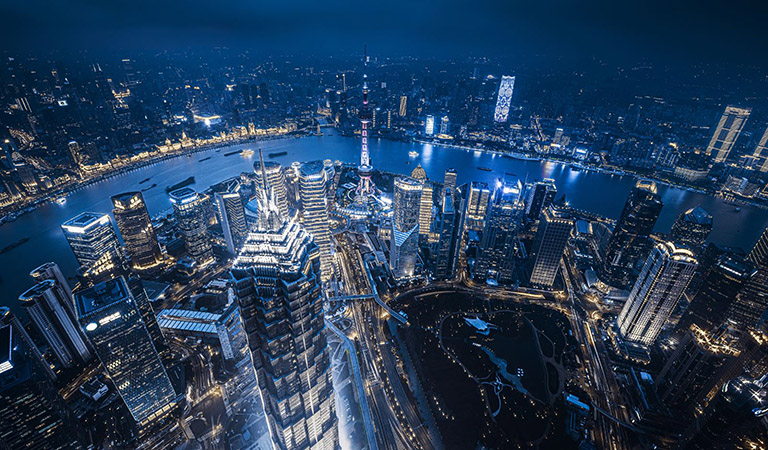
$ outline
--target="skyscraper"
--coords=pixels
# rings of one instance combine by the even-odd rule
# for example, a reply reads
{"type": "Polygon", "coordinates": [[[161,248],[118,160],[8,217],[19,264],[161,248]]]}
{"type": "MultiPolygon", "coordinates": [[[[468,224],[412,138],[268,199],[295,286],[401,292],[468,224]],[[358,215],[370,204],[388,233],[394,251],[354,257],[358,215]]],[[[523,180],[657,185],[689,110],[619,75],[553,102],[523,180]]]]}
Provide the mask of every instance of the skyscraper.
{"type": "MultiPolygon", "coordinates": [[[[338,445],[338,438],[329,350],[325,342],[321,280],[321,250],[308,232],[298,222],[281,220],[277,213],[266,213],[259,216],[259,223],[251,230],[230,274],[241,310],[253,363],[257,376],[274,445],[280,450],[297,449],[321,449],[334,450],[338,445]]],[[[259,200],[261,210],[273,208],[263,187],[259,200]]]]}
{"type": "Polygon", "coordinates": [[[30,343],[19,335],[19,328],[8,325],[0,325],[0,418],[0,448],[14,450],[31,449],[72,450],[83,448],[78,439],[80,432],[75,421],[69,419],[66,408],[46,372],[39,359],[35,358],[29,347],[30,343]]]}
{"type": "Polygon", "coordinates": [[[768,127],[766,127],[760,139],[755,147],[751,156],[751,160],[750,167],[763,173],[768,172],[768,127]]]}
{"type": "Polygon", "coordinates": [[[629,296],[618,317],[618,324],[622,337],[627,341],[650,345],[655,341],[695,272],[698,263],[690,250],[675,247],[671,242],[658,244],[654,247],[632,289],[629,296]]]}
{"type": "Polygon", "coordinates": [[[522,199],[522,185],[518,178],[504,180],[498,180],[494,192],[487,209],[488,213],[482,235],[481,243],[474,273],[475,279],[503,283],[510,283],[513,279],[515,264],[515,242],[517,238],[517,229],[519,225],[524,207],[522,199]]]}
{"type": "MultiPolygon", "coordinates": [[[[367,198],[375,193],[375,188],[371,179],[373,168],[371,164],[368,146],[368,129],[372,119],[372,114],[369,102],[368,95],[369,91],[367,77],[367,64],[368,60],[366,51],[364,58],[363,83],[362,86],[362,97],[363,101],[359,117],[361,125],[361,155],[360,164],[358,168],[358,174],[360,178],[359,184],[357,190],[357,195],[359,203],[364,203],[367,198]]],[[[326,182],[330,183],[331,179],[326,182]]]]}
{"type": "Polygon", "coordinates": [[[314,241],[320,249],[321,271],[321,279],[325,281],[330,280],[333,274],[333,256],[331,252],[330,233],[327,202],[327,175],[321,161],[314,161],[301,165],[299,176],[299,192],[300,196],[303,222],[304,227],[312,234],[314,241]]]}
{"type": "Polygon", "coordinates": [[[618,220],[606,248],[602,273],[604,281],[622,288],[628,286],[636,262],[647,252],[649,244],[648,238],[658,218],[663,205],[654,182],[646,180],[639,180],[633,188],[618,220]]]}
{"type": "Polygon", "coordinates": [[[498,123],[503,123],[507,121],[513,93],[515,81],[515,76],[502,76],[499,87],[495,109],[494,114],[494,121],[498,123]]]}
{"type": "MultiPolygon", "coordinates": [[[[51,279],[56,281],[58,285],[63,289],[64,295],[69,299],[69,304],[73,309],[74,305],[72,299],[72,290],[66,278],[56,263],[52,262],[48,262],[34,269],[30,273],[30,277],[37,282],[51,279]]],[[[74,310],[72,310],[72,311],[74,315],[74,310]]]]}
{"type": "Polygon", "coordinates": [[[549,288],[553,286],[557,272],[558,272],[573,225],[571,220],[560,214],[557,210],[550,206],[541,212],[538,228],[531,251],[530,257],[534,262],[532,267],[530,281],[531,285],[549,288]]]}
{"type": "Polygon", "coordinates": [[[708,212],[699,206],[697,206],[680,215],[673,224],[670,231],[670,239],[678,245],[683,245],[695,251],[701,249],[704,245],[713,225],[713,218],[708,212]]]}
{"type": "Polygon", "coordinates": [[[400,97],[398,115],[402,118],[406,117],[407,109],[407,99],[408,99],[406,95],[403,95],[400,97]]]}
{"type": "Polygon", "coordinates": [[[263,178],[266,177],[269,187],[274,193],[275,202],[279,213],[285,221],[289,218],[289,207],[287,185],[285,173],[282,167],[279,163],[272,161],[264,162],[264,172],[261,168],[261,157],[259,161],[254,162],[254,173],[257,186],[260,186],[264,184],[263,178]]]}
{"type": "Polygon", "coordinates": [[[99,358],[136,422],[142,426],[162,417],[172,410],[176,402],[176,395],[129,287],[124,279],[120,277],[99,284],[75,294],[75,301],[80,325],[92,343],[99,358]]]}
{"type": "Polygon", "coordinates": [[[444,177],[444,188],[456,189],[457,181],[457,174],[455,169],[450,168],[445,170],[444,177]]]}
{"type": "MultiPolygon", "coordinates": [[[[57,377],[53,370],[51,365],[36,345],[27,331],[22,325],[14,313],[7,307],[0,307],[0,329],[4,326],[10,326],[15,337],[14,338],[24,344],[26,355],[40,367],[43,376],[52,381],[56,381],[57,377]]],[[[7,367],[7,364],[0,362],[0,372],[2,372],[2,367],[7,367]]]]}
{"type": "Polygon", "coordinates": [[[221,192],[217,192],[214,194],[218,215],[224,238],[228,250],[231,255],[237,255],[245,239],[248,230],[243,202],[240,193],[240,185],[236,180],[228,185],[226,189],[221,192]]]}
{"type": "Polygon", "coordinates": [[[448,117],[449,116],[444,116],[441,118],[440,127],[440,134],[445,135],[449,134],[450,126],[450,121],[448,117]]]}
{"type": "Polygon", "coordinates": [[[439,234],[435,267],[435,278],[439,280],[451,279],[455,276],[456,262],[455,254],[459,245],[460,217],[460,200],[453,188],[445,188],[438,218],[438,232],[439,234]]]}
{"type": "Polygon", "coordinates": [[[526,201],[526,217],[530,220],[537,220],[542,211],[554,202],[557,193],[557,189],[553,179],[544,179],[544,180],[537,182],[529,188],[528,195],[526,201]]]}
{"type": "Polygon", "coordinates": [[[706,151],[707,155],[713,158],[714,163],[719,163],[723,162],[727,159],[747,120],[751,112],[751,108],[740,108],[732,106],[727,106],[717,125],[708,145],[706,151]]]}
{"type": "Polygon", "coordinates": [[[60,363],[62,367],[68,368],[78,363],[87,362],[91,357],[90,350],[75,321],[70,299],[66,294],[63,288],[53,279],[49,279],[40,282],[22,294],[19,299],[28,315],[60,363]]]}
{"type": "Polygon", "coordinates": [[[411,178],[420,181],[422,184],[422,192],[419,207],[419,237],[420,241],[426,240],[429,235],[431,230],[433,207],[433,188],[432,183],[428,181],[426,173],[420,164],[411,172],[411,178]]]}
{"type": "Polygon", "coordinates": [[[155,267],[161,263],[163,258],[157,239],[142,193],[137,191],[119,194],[112,197],[113,213],[118,228],[125,244],[125,249],[134,270],[141,271],[155,267]]]}
{"type": "Polygon", "coordinates": [[[435,117],[432,115],[428,115],[426,116],[425,127],[425,135],[430,136],[434,134],[435,126],[435,117]]]}
{"type": "Polygon", "coordinates": [[[465,201],[464,222],[464,228],[477,231],[482,231],[485,225],[485,221],[491,192],[490,187],[484,182],[472,181],[469,186],[465,201]]]}
{"type": "Polygon", "coordinates": [[[414,276],[418,254],[419,214],[423,186],[421,182],[409,177],[397,177],[394,182],[394,189],[392,231],[390,250],[390,265],[393,275],[397,278],[414,276]]]}
{"type": "Polygon", "coordinates": [[[758,240],[753,247],[748,256],[748,259],[755,264],[763,266],[768,266],[768,228],[766,228],[758,240]]]}
{"type": "Polygon", "coordinates": [[[183,236],[187,252],[190,257],[195,259],[198,263],[203,264],[213,260],[213,255],[210,238],[207,228],[208,223],[204,206],[204,199],[196,192],[190,188],[186,187],[174,191],[170,193],[170,200],[173,206],[174,212],[178,227],[183,236]]]}
{"type": "Polygon", "coordinates": [[[100,273],[113,270],[115,265],[124,266],[124,255],[110,218],[107,214],[85,212],[65,222],[61,227],[74,254],[84,273],[91,272],[100,273]]]}

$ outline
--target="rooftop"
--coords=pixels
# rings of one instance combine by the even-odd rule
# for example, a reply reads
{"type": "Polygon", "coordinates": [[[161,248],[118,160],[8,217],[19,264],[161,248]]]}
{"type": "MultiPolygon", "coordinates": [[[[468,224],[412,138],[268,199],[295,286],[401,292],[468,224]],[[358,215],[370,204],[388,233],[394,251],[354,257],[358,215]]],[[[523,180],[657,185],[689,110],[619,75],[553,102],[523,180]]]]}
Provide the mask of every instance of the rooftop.
{"type": "Polygon", "coordinates": [[[94,226],[110,224],[109,216],[106,214],[90,212],[84,212],[66,222],[61,226],[65,231],[70,232],[81,233],[94,226]]]}
{"type": "Polygon", "coordinates": [[[122,301],[129,297],[128,289],[123,278],[122,277],[99,283],[90,288],[81,291],[75,294],[75,305],[77,310],[78,316],[82,317],[94,311],[119,301],[122,301]]]}

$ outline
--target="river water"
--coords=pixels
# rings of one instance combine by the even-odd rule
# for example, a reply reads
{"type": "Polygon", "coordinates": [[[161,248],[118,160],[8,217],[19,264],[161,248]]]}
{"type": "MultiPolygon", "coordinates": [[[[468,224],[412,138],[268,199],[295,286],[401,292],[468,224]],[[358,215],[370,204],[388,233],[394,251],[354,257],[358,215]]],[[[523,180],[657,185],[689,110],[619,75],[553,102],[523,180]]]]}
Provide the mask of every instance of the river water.
{"type": "MultiPolygon", "coordinates": [[[[285,166],[292,162],[327,158],[353,163],[359,161],[359,140],[337,135],[332,130],[326,135],[241,144],[217,151],[213,149],[167,160],[104,180],[71,193],[64,204],[48,203],[10,223],[0,226],[0,248],[27,237],[29,241],[0,256],[0,304],[18,311],[18,296],[32,284],[28,272],[46,261],[56,261],[67,276],[74,276],[77,265],[59,225],[83,211],[111,212],[110,196],[121,192],[144,189],[156,182],[157,186],[143,193],[150,213],[155,215],[171,207],[164,187],[193,176],[197,179],[194,188],[202,190],[215,183],[251,169],[256,155],[247,158],[239,155],[224,156],[228,152],[243,148],[263,148],[265,153],[286,151],[287,155],[274,158],[285,166]]],[[[574,170],[565,165],[549,162],[515,160],[495,155],[426,144],[415,144],[373,139],[369,144],[373,167],[393,172],[408,173],[420,162],[429,178],[442,181],[444,171],[448,168],[456,168],[459,184],[475,180],[491,182],[505,173],[516,174],[522,181],[553,177],[558,189],[558,196],[565,194],[571,206],[615,218],[619,215],[628,194],[634,183],[634,178],[591,171],[574,170]],[[412,159],[408,154],[412,149],[420,155],[412,159]],[[492,168],[493,172],[478,169],[478,167],[492,168]]],[[[656,230],[665,233],[680,213],[699,204],[714,216],[714,225],[710,240],[722,245],[750,248],[768,224],[768,211],[749,207],[742,207],[741,211],[719,199],[675,188],[659,186],[664,205],[656,230]]]]}

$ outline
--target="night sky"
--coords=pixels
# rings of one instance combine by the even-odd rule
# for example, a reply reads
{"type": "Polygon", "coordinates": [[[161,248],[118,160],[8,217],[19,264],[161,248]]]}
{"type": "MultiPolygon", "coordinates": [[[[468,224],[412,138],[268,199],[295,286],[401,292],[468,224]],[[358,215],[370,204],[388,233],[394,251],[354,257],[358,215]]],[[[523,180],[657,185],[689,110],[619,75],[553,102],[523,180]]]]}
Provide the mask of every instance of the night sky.
{"type": "Polygon", "coordinates": [[[143,0],[126,1],[82,0],[24,0],[3,2],[0,6],[0,33],[5,48],[37,51],[50,49],[127,50],[153,50],[221,46],[249,49],[270,54],[301,53],[320,55],[340,55],[359,50],[363,41],[380,54],[451,57],[462,55],[561,58],[602,58],[624,61],[649,60],[680,63],[699,62],[765,64],[767,2],[736,0],[567,1],[563,0],[448,0],[440,2],[426,2],[418,0],[329,1],[143,0]]]}

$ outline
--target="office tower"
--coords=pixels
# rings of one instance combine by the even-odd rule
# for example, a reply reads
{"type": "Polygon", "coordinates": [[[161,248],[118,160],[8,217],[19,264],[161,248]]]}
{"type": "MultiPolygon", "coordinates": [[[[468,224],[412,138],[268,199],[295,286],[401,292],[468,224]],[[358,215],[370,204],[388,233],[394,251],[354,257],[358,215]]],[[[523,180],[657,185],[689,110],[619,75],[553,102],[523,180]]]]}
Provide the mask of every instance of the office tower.
{"type": "MultiPolygon", "coordinates": [[[[274,445],[278,449],[334,449],[339,446],[330,357],[324,334],[324,320],[321,286],[321,249],[303,226],[296,222],[272,220],[278,215],[268,213],[261,216],[256,228],[251,230],[230,274],[235,294],[239,303],[248,343],[274,445]]],[[[269,209],[270,205],[266,193],[260,195],[260,208],[269,209]]]]}
{"type": "Polygon", "coordinates": [[[465,229],[478,231],[482,231],[485,225],[485,221],[491,192],[487,183],[474,181],[469,184],[467,195],[466,193],[464,216],[465,229]]]}
{"type": "Polygon", "coordinates": [[[407,96],[403,94],[400,98],[399,105],[398,115],[402,118],[406,117],[407,107],[407,96]]]}
{"type": "Polygon", "coordinates": [[[124,255],[110,218],[107,214],[85,212],[65,222],[61,227],[66,238],[83,272],[97,275],[124,267],[124,255]]]}
{"type": "Polygon", "coordinates": [[[444,176],[444,188],[446,189],[450,188],[455,190],[457,182],[457,174],[456,169],[450,168],[446,170],[444,176]]]}
{"type": "Polygon", "coordinates": [[[207,228],[208,226],[205,209],[204,200],[200,195],[191,188],[186,187],[174,191],[170,193],[170,200],[172,204],[177,225],[183,236],[187,253],[191,258],[195,259],[198,263],[203,264],[213,260],[213,255],[210,238],[207,228]]]}
{"type": "Polygon", "coordinates": [[[678,245],[683,245],[695,251],[701,249],[704,245],[713,225],[713,218],[708,212],[699,206],[697,206],[680,215],[673,224],[670,231],[670,239],[678,245]]]}
{"type": "Polygon", "coordinates": [[[431,230],[433,202],[433,186],[427,179],[426,173],[420,164],[411,172],[411,178],[422,182],[422,191],[419,208],[419,239],[423,241],[429,236],[431,230]]]}
{"type": "Polygon", "coordinates": [[[440,127],[440,134],[445,135],[449,134],[450,125],[450,121],[448,117],[449,116],[443,116],[441,120],[440,127]]]}
{"type": "Polygon", "coordinates": [[[537,232],[533,244],[530,257],[534,261],[530,278],[531,285],[552,288],[569,239],[573,225],[571,220],[558,212],[554,207],[550,206],[541,213],[537,232]]]}
{"type": "Polygon", "coordinates": [[[701,287],[692,300],[684,316],[680,322],[680,328],[687,328],[690,324],[694,324],[706,331],[711,331],[719,327],[728,319],[727,314],[733,303],[756,272],[754,265],[735,254],[723,254],[709,270],[705,276],[701,287]]]}
{"type": "Polygon", "coordinates": [[[761,266],[768,266],[768,227],[762,234],[748,255],[748,259],[755,264],[761,266]]]}
{"type": "Polygon", "coordinates": [[[285,221],[290,217],[286,177],[282,167],[278,162],[269,161],[264,163],[264,169],[262,172],[261,157],[259,161],[254,162],[254,173],[257,186],[263,185],[265,177],[270,188],[274,193],[275,202],[279,213],[285,221]]]}
{"type": "Polygon", "coordinates": [[[321,269],[321,280],[326,281],[330,280],[333,274],[333,256],[331,252],[330,233],[327,202],[327,176],[321,161],[314,161],[301,165],[299,177],[299,191],[301,202],[303,224],[306,229],[313,237],[314,241],[320,249],[321,269]]]}
{"type": "Polygon", "coordinates": [[[544,179],[544,180],[537,182],[531,187],[529,189],[526,201],[526,217],[530,220],[537,220],[542,211],[554,202],[557,193],[557,189],[553,179],[544,179]]]}
{"type": "MultiPolygon", "coordinates": [[[[30,273],[30,277],[37,282],[51,279],[56,281],[58,285],[62,288],[64,293],[69,301],[69,304],[72,308],[74,304],[72,301],[72,290],[66,278],[56,263],[52,262],[48,262],[34,269],[30,273]]],[[[73,309],[72,312],[74,314],[73,309]]]]}
{"type": "Polygon", "coordinates": [[[517,231],[524,205],[522,199],[522,185],[517,178],[502,181],[498,180],[492,198],[489,202],[487,209],[487,215],[478,256],[474,272],[474,277],[479,280],[486,280],[490,282],[509,283],[514,279],[515,254],[517,231]]]}
{"type": "Polygon", "coordinates": [[[498,123],[503,123],[507,121],[513,93],[515,81],[515,76],[502,76],[499,86],[496,104],[494,112],[494,121],[498,123]]]}
{"type": "Polygon", "coordinates": [[[655,183],[647,180],[639,180],[632,190],[629,197],[615,226],[607,246],[603,264],[603,281],[622,288],[628,287],[636,262],[647,252],[649,244],[649,237],[658,218],[663,205],[655,183]]]}
{"type": "Polygon", "coordinates": [[[0,329],[4,326],[10,326],[15,336],[24,344],[29,357],[41,368],[42,374],[50,380],[54,381],[58,378],[51,368],[52,366],[38,348],[24,327],[12,311],[7,307],[0,307],[0,329]]]}
{"type": "Polygon", "coordinates": [[[91,357],[90,351],[74,319],[70,300],[61,286],[57,285],[56,281],[49,279],[40,282],[22,294],[18,299],[39,332],[43,337],[51,350],[63,367],[67,368],[79,363],[88,361],[91,357]]]}
{"type": "Polygon", "coordinates": [[[726,334],[709,333],[693,324],[685,333],[675,349],[669,357],[656,379],[656,383],[660,399],[669,407],[682,412],[700,414],[723,383],[729,371],[729,365],[738,357],[740,352],[726,334]]]}
{"type": "Polygon", "coordinates": [[[768,127],[766,127],[752,154],[751,168],[756,169],[763,173],[768,172],[768,127]]]}
{"type": "Polygon", "coordinates": [[[155,267],[162,262],[163,257],[143,196],[141,192],[127,192],[112,196],[113,213],[118,228],[125,244],[125,251],[129,258],[134,270],[141,271],[155,267]]]}
{"type": "Polygon", "coordinates": [[[140,311],[128,285],[123,277],[99,283],[74,295],[79,323],[93,345],[96,353],[136,422],[142,426],[160,418],[169,412],[175,405],[176,395],[150,335],[145,325],[140,311]]]}
{"type": "Polygon", "coordinates": [[[79,168],[82,163],[82,159],[81,148],[78,142],[74,141],[70,141],[68,144],[68,149],[75,168],[79,168]]]}
{"type": "Polygon", "coordinates": [[[766,414],[768,410],[768,397],[763,383],[743,377],[738,377],[726,383],[718,393],[712,404],[711,410],[706,413],[703,425],[694,428],[695,434],[688,440],[685,450],[734,449],[753,449],[768,448],[768,433],[764,424],[766,414]]]}
{"type": "Polygon", "coordinates": [[[697,263],[692,252],[686,249],[675,247],[672,242],[658,244],[654,247],[632,289],[629,296],[618,317],[618,325],[622,336],[625,340],[651,346],[664,326],[695,272],[697,263]]]}
{"type": "Polygon", "coordinates": [[[335,202],[335,197],[336,185],[335,181],[336,177],[336,172],[333,161],[330,159],[324,159],[323,162],[323,166],[326,173],[327,185],[327,191],[326,195],[328,200],[329,213],[333,211],[333,207],[335,202]]]}
{"type": "Polygon", "coordinates": [[[453,188],[445,188],[438,220],[438,231],[439,235],[437,249],[437,253],[435,265],[435,278],[439,280],[446,280],[451,279],[455,276],[456,262],[455,254],[459,245],[460,217],[460,200],[453,188]]]}
{"type": "Polygon", "coordinates": [[[156,315],[151,304],[141,279],[132,275],[124,279],[127,287],[131,294],[138,311],[156,350],[160,353],[167,349],[166,342],[158,323],[156,315]]]}
{"type": "Polygon", "coordinates": [[[240,193],[240,185],[236,180],[227,186],[222,192],[217,192],[214,194],[219,220],[226,245],[229,253],[234,256],[238,254],[247,234],[248,228],[246,221],[244,205],[240,193]]]}
{"type": "Polygon", "coordinates": [[[65,450],[83,448],[78,441],[81,431],[74,420],[69,419],[66,408],[47,374],[46,369],[29,349],[30,342],[19,335],[19,328],[7,325],[0,325],[0,418],[0,448],[12,450],[40,449],[65,450]]]}
{"type": "MultiPolygon", "coordinates": [[[[362,105],[359,116],[361,127],[361,153],[360,164],[358,167],[358,173],[360,180],[356,191],[358,202],[364,204],[370,196],[375,193],[375,188],[371,179],[373,170],[370,160],[368,145],[368,129],[372,119],[372,115],[368,97],[369,91],[367,77],[367,54],[364,61],[362,92],[362,105]]],[[[330,183],[331,179],[327,181],[330,183]]]]}
{"type": "Polygon", "coordinates": [[[715,163],[720,163],[726,161],[746,122],[751,112],[751,108],[740,108],[732,106],[727,106],[717,125],[708,145],[706,150],[706,154],[711,157],[715,163]]]}
{"type": "Polygon", "coordinates": [[[397,278],[414,276],[418,254],[419,216],[423,183],[410,177],[397,177],[394,182],[394,187],[392,232],[390,248],[390,265],[393,275],[397,278]]]}
{"type": "Polygon", "coordinates": [[[425,127],[425,134],[429,136],[433,135],[434,134],[435,124],[435,117],[432,115],[428,115],[426,116],[425,127]]]}

